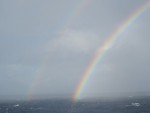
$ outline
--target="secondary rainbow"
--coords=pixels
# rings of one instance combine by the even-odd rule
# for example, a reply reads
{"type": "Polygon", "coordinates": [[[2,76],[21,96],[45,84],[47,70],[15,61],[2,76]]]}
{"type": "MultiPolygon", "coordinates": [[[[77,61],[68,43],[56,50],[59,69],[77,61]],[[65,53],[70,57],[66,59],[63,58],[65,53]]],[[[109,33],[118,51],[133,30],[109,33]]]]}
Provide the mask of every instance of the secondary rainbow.
{"type": "Polygon", "coordinates": [[[95,54],[91,60],[89,64],[86,68],[75,90],[73,97],[72,96],[73,102],[76,102],[80,97],[84,88],[85,87],[88,80],[92,74],[92,73],[94,70],[97,64],[102,58],[109,48],[111,48],[115,42],[119,37],[119,35],[123,33],[131,24],[132,23],[144,12],[148,9],[150,5],[150,1],[145,2],[143,5],[142,5],[135,11],[130,15],[129,15],[127,19],[116,28],[111,34],[112,35],[109,35],[107,39],[103,44],[103,45],[99,47],[95,53],[95,54]]]}
{"type": "MultiPolygon", "coordinates": [[[[48,59],[49,61],[49,56],[45,56],[42,62],[41,61],[41,66],[39,67],[35,73],[35,78],[34,78],[28,93],[27,95],[27,99],[30,100],[34,97],[35,98],[34,92],[35,94],[37,90],[38,90],[39,84],[40,86],[43,79],[44,77],[45,79],[45,71],[47,67],[48,64],[47,63],[48,59]]],[[[90,5],[91,1],[92,0],[78,0],[78,4],[72,9],[74,10],[71,10],[68,16],[66,16],[67,18],[65,19],[64,26],[61,27],[59,31],[61,33],[62,33],[68,30],[72,23],[73,23],[74,19],[76,19],[82,12],[84,10],[90,5]]],[[[60,37],[58,38],[63,38],[60,34],[60,37]]]]}

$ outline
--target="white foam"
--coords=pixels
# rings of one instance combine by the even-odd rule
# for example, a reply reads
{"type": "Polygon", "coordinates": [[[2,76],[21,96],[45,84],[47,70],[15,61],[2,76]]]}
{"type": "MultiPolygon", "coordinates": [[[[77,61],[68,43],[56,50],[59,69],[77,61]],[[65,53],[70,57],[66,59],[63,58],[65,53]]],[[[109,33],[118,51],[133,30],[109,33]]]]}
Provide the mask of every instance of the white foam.
{"type": "Polygon", "coordinates": [[[17,104],[15,105],[13,106],[15,107],[19,107],[21,105],[17,104]]]}
{"type": "Polygon", "coordinates": [[[140,103],[131,103],[132,106],[139,107],[140,105],[140,103]]]}

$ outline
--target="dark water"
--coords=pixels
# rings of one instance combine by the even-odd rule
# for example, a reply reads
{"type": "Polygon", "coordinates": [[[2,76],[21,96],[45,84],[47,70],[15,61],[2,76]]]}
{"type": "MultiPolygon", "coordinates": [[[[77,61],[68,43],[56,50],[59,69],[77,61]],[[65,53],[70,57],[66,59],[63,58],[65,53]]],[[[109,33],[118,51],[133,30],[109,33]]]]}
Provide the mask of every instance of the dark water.
{"type": "Polygon", "coordinates": [[[103,99],[95,100],[85,100],[78,102],[73,106],[72,107],[72,102],[66,99],[57,99],[43,100],[25,101],[14,101],[0,102],[0,113],[150,113],[150,98],[148,97],[129,97],[131,98],[117,99],[110,100],[112,99],[106,100],[101,100],[103,99]]]}

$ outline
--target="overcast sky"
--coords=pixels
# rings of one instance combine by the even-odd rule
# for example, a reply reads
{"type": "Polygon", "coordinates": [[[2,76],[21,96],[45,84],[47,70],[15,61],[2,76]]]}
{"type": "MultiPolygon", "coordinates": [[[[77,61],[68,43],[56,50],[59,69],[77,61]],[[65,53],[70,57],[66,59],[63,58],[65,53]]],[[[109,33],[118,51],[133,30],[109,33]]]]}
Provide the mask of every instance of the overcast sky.
{"type": "MultiPolygon", "coordinates": [[[[148,0],[0,0],[0,95],[16,95],[45,94],[56,95],[73,94],[73,93],[84,70],[88,65],[95,52],[103,43],[108,38],[107,36],[133,12],[141,6],[141,5],[148,0]]],[[[90,97],[110,94],[112,93],[119,94],[119,92],[127,92],[150,91],[150,39],[150,7],[138,18],[122,33],[114,44],[105,54],[102,60],[98,63],[84,89],[82,97],[90,97]]]]}

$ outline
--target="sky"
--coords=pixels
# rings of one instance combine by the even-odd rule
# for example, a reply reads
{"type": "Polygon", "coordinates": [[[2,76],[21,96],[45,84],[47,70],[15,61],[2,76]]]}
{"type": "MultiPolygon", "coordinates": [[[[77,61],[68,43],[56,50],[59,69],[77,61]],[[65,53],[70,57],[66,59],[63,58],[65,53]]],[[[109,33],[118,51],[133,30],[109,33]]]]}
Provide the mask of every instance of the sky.
{"type": "MultiPolygon", "coordinates": [[[[46,94],[51,96],[56,95],[62,96],[67,95],[71,95],[73,94],[84,71],[88,65],[97,49],[102,46],[104,42],[113,31],[118,26],[129,17],[129,15],[141,6],[145,2],[149,0],[12,0],[0,0],[0,76],[0,95],[22,95],[26,96],[42,94],[46,94]]],[[[104,95],[109,95],[113,94],[118,95],[122,92],[137,92],[150,91],[150,55],[149,51],[150,47],[150,31],[149,33],[150,25],[150,7],[136,19],[117,39],[109,50],[104,54],[103,58],[99,61],[86,84],[84,87],[82,97],[98,97],[104,95]]]]}

